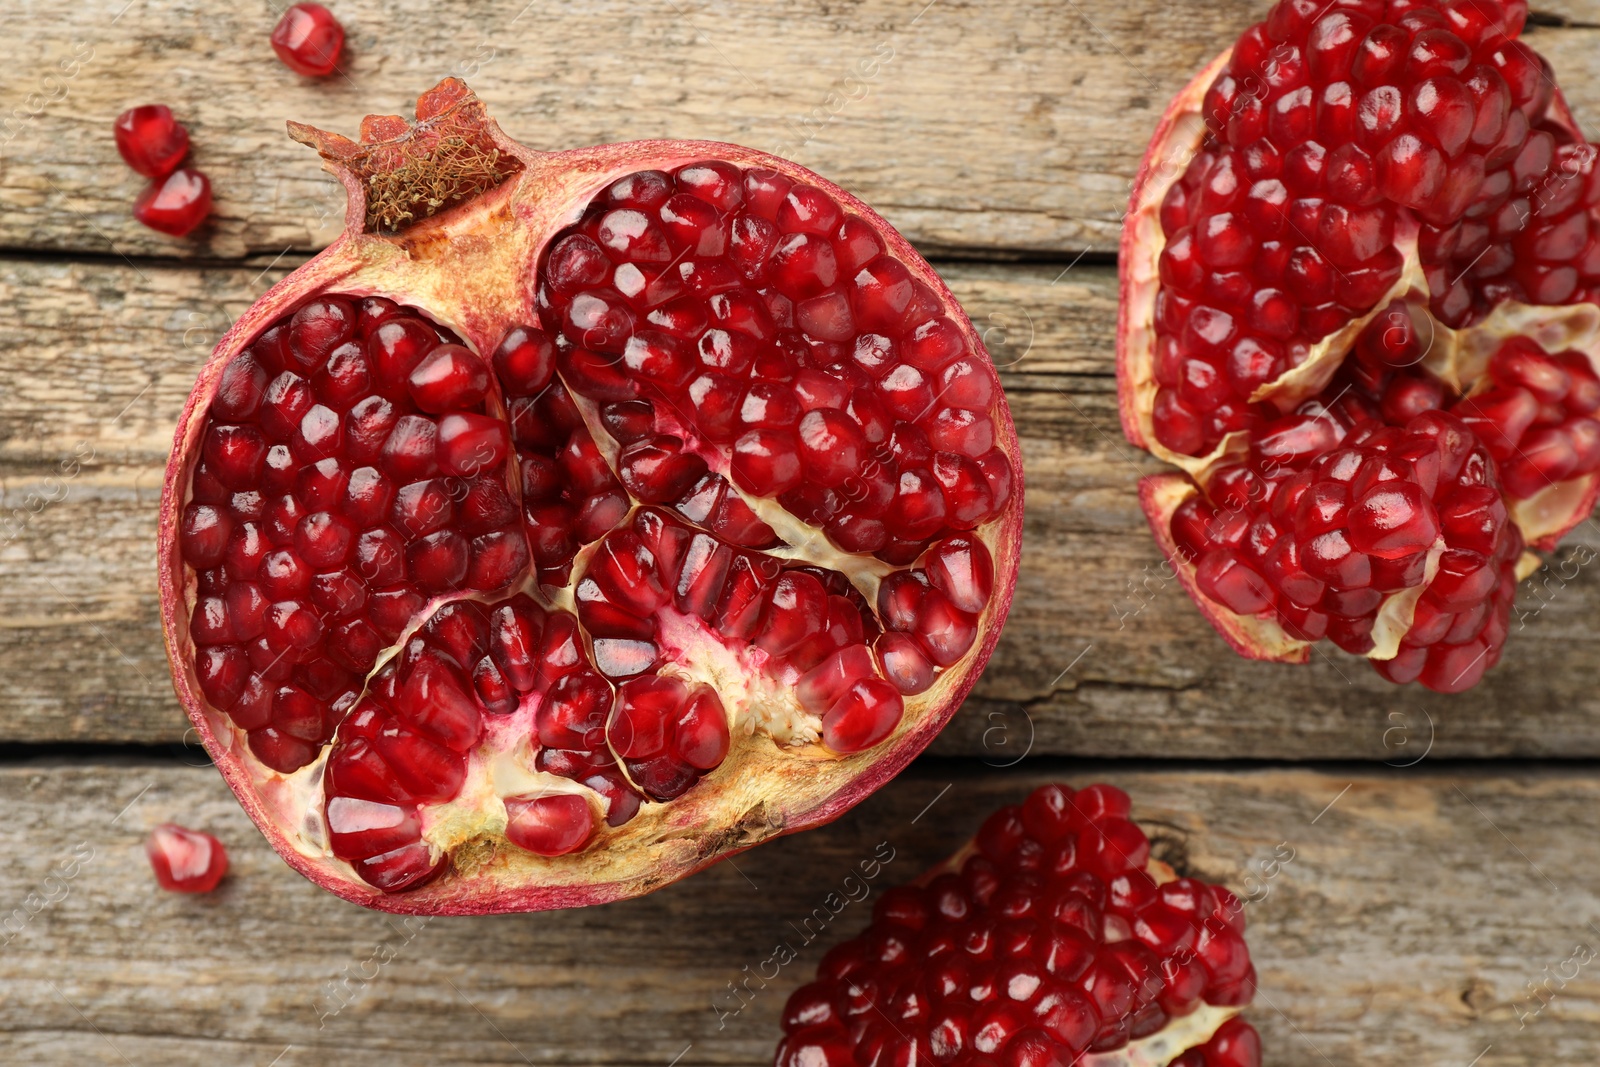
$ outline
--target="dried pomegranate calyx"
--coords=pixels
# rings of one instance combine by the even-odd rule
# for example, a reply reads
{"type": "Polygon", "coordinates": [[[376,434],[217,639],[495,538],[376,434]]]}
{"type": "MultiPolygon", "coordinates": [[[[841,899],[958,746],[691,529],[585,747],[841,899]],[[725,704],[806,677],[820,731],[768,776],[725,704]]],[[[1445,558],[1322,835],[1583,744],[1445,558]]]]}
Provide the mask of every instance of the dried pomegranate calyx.
{"type": "Polygon", "coordinates": [[[362,219],[361,232],[395,235],[415,223],[473,199],[498,186],[523,169],[523,164],[478,98],[459,79],[449,78],[418,98],[414,123],[399,116],[368,116],[362,121],[359,142],[294,121],[287,122],[288,136],[319,151],[328,169],[344,181],[352,199],[348,219],[362,219]]]}
{"type": "Polygon", "coordinates": [[[1543,59],[1518,40],[1527,5],[1343,0],[1321,7],[1284,0],[1174,99],[1142,165],[1123,232],[1118,354],[1120,411],[1126,435],[1185,473],[1148,482],[1142,494],[1152,526],[1205,615],[1243,655],[1299,661],[1320,637],[1372,659],[1386,677],[1452,691],[1471,685],[1499,656],[1524,543],[1548,549],[1591,510],[1600,491],[1600,431],[1588,399],[1566,404],[1568,383],[1592,381],[1600,352],[1600,187],[1594,147],[1586,144],[1543,59]],[[1372,461],[1407,488],[1377,493],[1312,467],[1387,426],[1398,434],[1423,413],[1447,410],[1461,420],[1462,448],[1443,443],[1459,431],[1433,429],[1443,464],[1458,454],[1484,457],[1450,469],[1437,485],[1412,456],[1372,461]],[[1452,540],[1478,538],[1465,524],[1480,506],[1469,489],[1502,499],[1493,537],[1469,550],[1452,540]],[[1426,557],[1407,537],[1423,535],[1435,512],[1452,515],[1426,557]],[[1392,527],[1408,551],[1391,553],[1375,531],[1392,527]]]}
{"type": "Polygon", "coordinates": [[[218,347],[183,414],[165,489],[160,551],[164,617],[177,690],[241,800],[287,860],[320,884],[372,907],[431,912],[531,910],[643,893],[761,839],[836,817],[907,763],[954,712],[993,648],[1017,572],[1021,485],[1014,431],[984,346],[935,272],[867,206],[794,164],[737,146],[665,141],[537,154],[506,140],[463,85],[448,81],[418,101],[418,124],[369,117],[359,143],[299,127],[351,189],[352,222],[344,237],[253,306],[218,347]],[[373,217],[371,191],[427,171],[455,139],[509,162],[477,188],[430,193],[373,217]]]}

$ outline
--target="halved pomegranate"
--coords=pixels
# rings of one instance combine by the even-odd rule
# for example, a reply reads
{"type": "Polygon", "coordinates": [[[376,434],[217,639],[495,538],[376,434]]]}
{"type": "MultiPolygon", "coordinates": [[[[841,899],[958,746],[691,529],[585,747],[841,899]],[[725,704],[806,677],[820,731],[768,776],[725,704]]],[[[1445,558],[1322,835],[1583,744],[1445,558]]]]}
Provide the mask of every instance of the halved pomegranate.
{"type": "Polygon", "coordinates": [[[1078,1064],[1095,1067],[1260,1067],[1260,1038],[1237,1013],[1255,994],[1256,976],[1244,938],[1244,906],[1229,890],[1177,874],[1150,854],[1149,840],[1129,816],[1129,797],[1116,787],[1047,785],[989,817],[971,843],[913,883],[888,890],[877,900],[869,929],[828,951],[815,980],[792,993],[781,1019],[786,1032],[773,1067],[912,1067],[917,1064],[987,1064],[1020,1067],[1078,1064]]]}
{"type": "Polygon", "coordinates": [[[1243,656],[1303,663],[1320,637],[1370,659],[1384,677],[1453,693],[1473,685],[1501,656],[1517,579],[1539,564],[1523,545],[1549,550],[1594,508],[1600,484],[1600,171],[1543,58],[1518,40],[1528,10],[1523,0],[1284,0],[1175,98],[1142,164],[1122,236],[1118,366],[1124,433],[1182,471],[1145,478],[1140,493],[1154,532],[1201,611],[1243,656]]]}
{"type": "Polygon", "coordinates": [[[570,906],[641,894],[761,840],[835,818],[902,768],[953,714],[993,648],[1015,584],[1022,510],[1017,441],[994,370],[973,328],[931,268],[867,206],[795,164],[731,145],[663,140],[542,154],[509,141],[462,83],[449,79],[419,99],[415,127],[396,117],[367,117],[360,142],[290,124],[350,190],[349,232],[251,307],[217,347],[184,411],[165,485],[159,549],[163,615],[177,691],[221,771],[276,849],[305,876],[355,902],[402,912],[477,913],[570,906]]]}

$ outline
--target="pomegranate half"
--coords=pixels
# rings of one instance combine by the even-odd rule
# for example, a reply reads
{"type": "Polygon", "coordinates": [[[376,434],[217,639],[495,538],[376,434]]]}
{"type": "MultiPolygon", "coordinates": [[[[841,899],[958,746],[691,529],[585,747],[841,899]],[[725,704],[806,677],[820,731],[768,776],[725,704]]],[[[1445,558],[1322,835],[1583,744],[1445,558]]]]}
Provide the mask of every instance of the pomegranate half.
{"type": "Polygon", "coordinates": [[[917,1063],[1000,1067],[1261,1067],[1259,1037],[1238,1012],[1255,994],[1256,976],[1244,937],[1245,905],[1227,889],[1177,874],[1150,854],[1149,840],[1130,818],[1129,797],[1116,787],[1047,785],[991,815],[971,842],[913,883],[888,890],[876,901],[869,929],[830,950],[819,966],[817,980],[796,990],[786,1004],[774,1067],[916,1067],[917,1063]]]}
{"type": "Polygon", "coordinates": [[[358,142],[291,123],[349,189],[348,232],[255,303],[217,346],[183,412],[164,488],[159,549],[163,619],[177,692],[228,784],[283,857],[311,880],[354,902],[398,912],[483,913],[574,906],[641,894],[767,838],[833,819],[902,769],[954,713],[995,645],[1017,575],[1022,491],[1017,439],[993,367],[977,334],[937,275],[882,218],[845,192],[784,159],[727,144],[656,140],[544,154],[509,141],[462,82],[447,80],[418,100],[416,121],[368,116],[358,142]]]}
{"type": "Polygon", "coordinates": [[[1517,39],[1528,14],[1523,0],[1282,0],[1173,100],[1141,167],[1122,234],[1118,364],[1120,409],[1126,437],[1180,469],[1143,480],[1140,499],[1157,538],[1198,607],[1233,647],[1247,657],[1304,663],[1321,637],[1370,660],[1383,677],[1452,693],[1473,686],[1501,657],[1517,582],[1539,563],[1524,547],[1550,549],[1594,508],[1600,481],[1600,171],[1543,58],[1517,39]]]}

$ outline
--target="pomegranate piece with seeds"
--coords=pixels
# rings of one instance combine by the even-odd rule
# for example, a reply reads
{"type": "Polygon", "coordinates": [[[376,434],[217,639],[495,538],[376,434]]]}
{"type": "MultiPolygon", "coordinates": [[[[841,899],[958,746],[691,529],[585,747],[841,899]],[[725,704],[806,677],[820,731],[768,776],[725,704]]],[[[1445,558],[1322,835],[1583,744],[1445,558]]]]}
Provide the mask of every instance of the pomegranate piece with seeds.
{"type": "Polygon", "coordinates": [[[932,270],[869,208],[795,164],[735,146],[668,141],[539,154],[507,141],[462,84],[448,80],[419,101],[417,124],[369,116],[362,145],[296,125],[352,189],[350,233],[253,307],[218,348],[189,401],[168,472],[161,543],[164,614],[177,689],[230,784],[286,860],[324,887],[375,908],[436,913],[530,910],[612,900],[656,887],[761,839],[835,818],[907,763],[952,715],[993,649],[1016,577],[1022,500],[1016,440],[994,370],[973,328],[932,270]],[[454,166],[477,166],[456,202],[405,182],[431,168],[444,138],[454,166]],[[437,256],[394,258],[424,241],[437,256]]]}
{"type": "Polygon", "coordinates": [[[287,8],[274,28],[270,38],[272,47],[281,62],[295,72],[308,77],[326,76],[337,70],[344,43],[344,28],[327,8],[314,3],[296,3],[287,8]]]}
{"type": "Polygon", "coordinates": [[[188,893],[204,893],[214,890],[228,870],[228,860],[225,848],[217,838],[204,832],[190,830],[173,823],[165,823],[157,826],[146,840],[145,848],[147,857],[161,887],[169,891],[188,893]]]}
{"type": "Polygon", "coordinates": [[[1337,0],[1323,6],[1283,0],[1172,102],[1138,177],[1123,235],[1118,359],[1121,414],[1126,435],[1183,471],[1146,479],[1140,492],[1155,534],[1205,615],[1244,656],[1302,662],[1320,637],[1372,659],[1382,676],[1451,692],[1471,686],[1500,657],[1517,576],[1538,563],[1522,546],[1549,549],[1591,511],[1600,492],[1600,257],[1600,174],[1545,61],[1517,39],[1528,12],[1522,0],[1481,5],[1450,0],[1337,0]]]}
{"type": "Polygon", "coordinates": [[[114,124],[114,136],[119,153],[131,169],[144,176],[155,179],[163,178],[175,169],[190,149],[187,129],[176,120],[168,105],[146,105],[129,109],[118,116],[114,124]]]}
{"type": "Polygon", "coordinates": [[[1237,1013],[1254,996],[1256,980],[1246,944],[1244,906],[1229,890],[1177,874],[1150,855],[1149,841],[1130,817],[1129,797],[1116,787],[1047,785],[989,817],[972,842],[912,883],[889,889],[877,900],[868,930],[832,948],[822,960],[816,980],[795,990],[785,1006],[774,1067],[854,1067],[860,1063],[943,1062],[1145,1064],[1184,1067],[1260,1067],[1260,1038],[1237,1013]]]}

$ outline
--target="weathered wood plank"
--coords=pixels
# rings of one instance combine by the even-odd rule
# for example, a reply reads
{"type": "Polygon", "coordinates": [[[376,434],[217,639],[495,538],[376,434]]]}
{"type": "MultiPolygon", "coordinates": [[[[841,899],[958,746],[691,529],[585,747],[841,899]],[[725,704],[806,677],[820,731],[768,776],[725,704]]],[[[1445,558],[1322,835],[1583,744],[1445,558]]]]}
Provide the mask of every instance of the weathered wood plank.
{"type": "MultiPolygon", "coordinates": [[[[1418,730],[1435,723],[1437,756],[1600,754],[1600,700],[1592,684],[1599,589],[1592,569],[1570,562],[1530,581],[1519,605],[1524,621],[1502,665],[1473,693],[1451,698],[1388,686],[1359,661],[1331,649],[1305,669],[1249,663],[1229,653],[1165,573],[1135,499],[1136,479],[1155,464],[1122,441],[1115,411],[1110,341],[1115,302],[1111,270],[960,265],[946,270],[959,298],[985,330],[1004,372],[1024,444],[1028,499],[1024,570],[1008,628],[985,679],[935,750],[1006,762],[1031,741],[1034,752],[1078,755],[1389,759],[1390,715],[1408,715],[1418,730]]],[[[216,329],[274,278],[251,271],[117,267],[0,262],[0,297],[18,312],[0,333],[0,448],[0,582],[0,741],[177,741],[186,729],[169,687],[153,586],[153,538],[160,477],[176,415],[216,329]],[[74,478],[60,466],[92,453],[74,478]]],[[[1593,559],[1600,532],[1587,526],[1574,537],[1593,559]]]]}
{"type": "MultiPolygon", "coordinates": [[[[347,905],[303,882],[273,856],[212,771],[162,765],[9,767],[0,772],[1,826],[0,923],[10,922],[0,963],[0,1031],[15,1063],[312,1064],[755,1064],[769,1061],[783,998],[811,975],[825,948],[862,928],[867,906],[849,905],[810,946],[792,928],[865,861],[891,854],[869,886],[905,881],[952,850],[992,808],[1052,775],[1037,770],[976,774],[938,762],[918,766],[834,826],[769,845],[645,899],[579,912],[403,923],[347,905]],[[215,896],[197,899],[162,894],[149,875],[138,844],[150,825],[174,816],[222,835],[236,871],[215,896]],[[738,1013],[727,989],[787,938],[800,956],[738,1013]]],[[[1427,766],[1385,773],[1139,771],[1105,776],[1128,789],[1162,859],[1258,899],[1247,910],[1261,993],[1248,1015],[1264,1034],[1268,1064],[1465,1065],[1491,1045],[1487,1067],[1587,1062],[1599,1051],[1600,987],[1584,969],[1540,1012],[1526,985],[1558,972],[1578,944],[1597,946],[1591,825],[1600,785],[1592,771],[1431,771],[1427,766]],[[1293,853],[1269,879],[1262,864],[1293,853]]]]}
{"type": "MultiPolygon", "coordinates": [[[[18,71],[1,99],[0,247],[138,255],[228,257],[321,247],[338,232],[343,194],[282,131],[287,117],[350,133],[363,113],[400,111],[445,73],[468,78],[510,133],[531,145],[555,148],[646,137],[704,137],[781,151],[857,192],[925,247],[1056,253],[1113,248],[1130,180],[1166,100],[1207,60],[1267,9],[1260,0],[1172,4],[1148,0],[994,5],[951,0],[931,5],[874,0],[841,6],[816,0],[628,4],[612,0],[529,6],[518,0],[420,6],[393,0],[354,0],[338,8],[351,42],[344,73],[317,83],[296,77],[277,63],[266,42],[278,8],[178,2],[129,8],[122,0],[93,0],[68,11],[43,3],[13,4],[5,49],[18,71]],[[194,162],[212,178],[217,204],[213,222],[193,241],[170,240],[134,224],[128,210],[142,183],[118,159],[107,127],[122,108],[156,98],[172,103],[193,132],[194,162]]],[[[1579,100],[1593,101],[1595,30],[1540,27],[1531,32],[1579,100]]]]}

